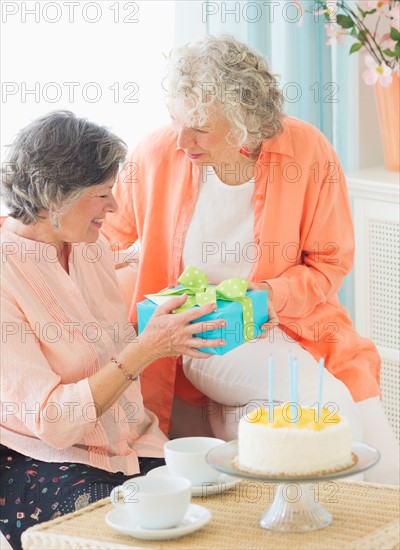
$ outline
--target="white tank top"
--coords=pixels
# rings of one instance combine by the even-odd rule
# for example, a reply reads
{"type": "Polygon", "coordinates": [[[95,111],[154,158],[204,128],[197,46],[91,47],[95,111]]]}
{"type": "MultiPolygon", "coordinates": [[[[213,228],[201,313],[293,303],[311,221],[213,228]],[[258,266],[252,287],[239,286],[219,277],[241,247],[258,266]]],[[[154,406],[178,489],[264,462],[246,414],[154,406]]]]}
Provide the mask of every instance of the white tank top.
{"type": "Polygon", "coordinates": [[[227,185],[222,182],[210,166],[202,172],[197,202],[187,232],[183,252],[183,262],[184,268],[191,264],[205,272],[209,283],[217,284],[224,279],[232,277],[240,277],[247,278],[252,267],[257,257],[257,250],[254,244],[254,209],[253,204],[254,178],[243,184],[235,186],[227,185]]]}

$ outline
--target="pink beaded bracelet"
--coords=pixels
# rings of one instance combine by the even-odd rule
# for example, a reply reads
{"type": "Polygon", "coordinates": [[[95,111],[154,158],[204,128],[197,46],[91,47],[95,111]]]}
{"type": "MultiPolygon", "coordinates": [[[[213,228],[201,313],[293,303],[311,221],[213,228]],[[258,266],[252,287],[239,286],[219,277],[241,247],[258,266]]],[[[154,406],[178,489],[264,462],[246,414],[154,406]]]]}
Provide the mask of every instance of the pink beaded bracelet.
{"type": "Polygon", "coordinates": [[[137,380],[138,376],[135,377],[126,370],[123,364],[118,361],[115,357],[111,357],[111,362],[115,363],[119,369],[121,369],[123,373],[125,376],[126,380],[134,381],[137,380]]]}

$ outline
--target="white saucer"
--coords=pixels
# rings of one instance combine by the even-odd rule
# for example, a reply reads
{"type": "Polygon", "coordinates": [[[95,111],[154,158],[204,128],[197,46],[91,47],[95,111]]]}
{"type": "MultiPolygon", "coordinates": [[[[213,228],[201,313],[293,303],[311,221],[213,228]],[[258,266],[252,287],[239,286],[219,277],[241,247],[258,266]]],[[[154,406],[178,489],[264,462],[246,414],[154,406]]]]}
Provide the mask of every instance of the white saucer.
{"type": "Polygon", "coordinates": [[[105,517],[105,520],[108,525],[120,533],[129,535],[140,539],[151,540],[162,540],[178,538],[195,531],[201,528],[209,522],[212,516],[210,511],[206,508],[202,506],[194,504],[190,504],[187,512],[181,523],[175,527],[167,529],[146,529],[139,526],[133,525],[133,521],[131,516],[128,511],[121,508],[111,510],[105,517]]]}
{"type": "MultiPolygon", "coordinates": [[[[213,482],[205,482],[201,485],[197,486],[192,486],[192,496],[205,496],[217,494],[224,492],[232,487],[242,479],[240,478],[231,476],[227,474],[221,474],[217,481],[213,482]]],[[[167,466],[160,466],[149,471],[147,475],[150,476],[169,476],[170,474],[167,466]]]]}

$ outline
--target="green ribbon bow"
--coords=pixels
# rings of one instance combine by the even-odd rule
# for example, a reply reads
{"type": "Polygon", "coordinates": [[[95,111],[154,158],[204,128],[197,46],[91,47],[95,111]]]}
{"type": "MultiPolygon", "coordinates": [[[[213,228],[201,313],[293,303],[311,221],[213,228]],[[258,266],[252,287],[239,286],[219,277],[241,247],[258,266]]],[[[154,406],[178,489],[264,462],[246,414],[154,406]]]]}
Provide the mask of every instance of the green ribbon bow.
{"type": "Polygon", "coordinates": [[[216,286],[209,286],[206,276],[202,271],[193,266],[188,266],[181,275],[178,281],[182,287],[178,289],[175,288],[162,291],[157,295],[168,296],[187,294],[188,298],[184,305],[173,311],[176,313],[190,309],[195,306],[200,306],[212,302],[216,302],[217,299],[238,302],[242,305],[243,316],[244,342],[254,339],[254,317],[252,299],[246,295],[248,284],[247,279],[237,278],[226,279],[216,286]]]}

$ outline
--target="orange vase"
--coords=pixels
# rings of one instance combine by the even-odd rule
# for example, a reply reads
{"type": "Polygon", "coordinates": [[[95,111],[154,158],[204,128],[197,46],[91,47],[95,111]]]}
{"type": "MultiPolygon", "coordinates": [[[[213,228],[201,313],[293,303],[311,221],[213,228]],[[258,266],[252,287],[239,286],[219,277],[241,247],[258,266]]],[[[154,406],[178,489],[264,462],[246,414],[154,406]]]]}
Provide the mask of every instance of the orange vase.
{"type": "Polygon", "coordinates": [[[381,132],[383,146],[385,165],[386,169],[392,171],[400,172],[400,79],[397,74],[393,73],[393,81],[391,86],[386,88],[377,83],[375,86],[375,95],[381,132]]]}

